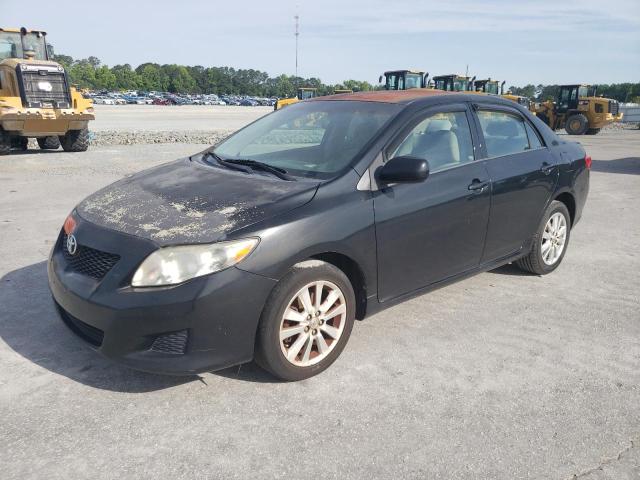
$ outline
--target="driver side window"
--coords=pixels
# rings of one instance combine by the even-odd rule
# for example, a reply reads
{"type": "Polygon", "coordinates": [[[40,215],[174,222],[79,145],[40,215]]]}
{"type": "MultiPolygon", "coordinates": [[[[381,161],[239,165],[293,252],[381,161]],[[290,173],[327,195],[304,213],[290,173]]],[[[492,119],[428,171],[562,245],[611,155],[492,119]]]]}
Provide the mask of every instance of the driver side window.
{"type": "Polygon", "coordinates": [[[409,133],[389,158],[400,156],[411,156],[426,159],[429,163],[430,172],[433,173],[463,164],[472,162],[474,158],[472,138],[468,121],[465,112],[444,112],[431,115],[418,123],[409,133]]]}

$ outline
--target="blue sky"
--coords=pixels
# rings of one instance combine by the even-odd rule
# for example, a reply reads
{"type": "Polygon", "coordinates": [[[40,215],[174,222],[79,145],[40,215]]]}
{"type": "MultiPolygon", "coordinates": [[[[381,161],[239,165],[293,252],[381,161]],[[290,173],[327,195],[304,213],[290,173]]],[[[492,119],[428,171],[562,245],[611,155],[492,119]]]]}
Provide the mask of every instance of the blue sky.
{"type": "Polygon", "coordinates": [[[269,0],[203,1],[134,1],[112,0],[108,2],[55,0],[29,0],[27,10],[24,0],[1,0],[3,25],[45,29],[57,52],[77,57],[98,56],[105,64],[129,63],[135,66],[145,61],[210,66],[263,69],[273,75],[281,73],[293,74],[295,67],[294,14],[300,14],[299,75],[309,77],[314,76],[331,83],[351,78],[376,82],[381,71],[398,68],[418,68],[436,74],[464,72],[468,63],[470,74],[506,80],[508,85],[523,85],[527,83],[610,83],[640,80],[640,0],[551,0],[523,1],[418,0],[312,1],[269,0]]]}

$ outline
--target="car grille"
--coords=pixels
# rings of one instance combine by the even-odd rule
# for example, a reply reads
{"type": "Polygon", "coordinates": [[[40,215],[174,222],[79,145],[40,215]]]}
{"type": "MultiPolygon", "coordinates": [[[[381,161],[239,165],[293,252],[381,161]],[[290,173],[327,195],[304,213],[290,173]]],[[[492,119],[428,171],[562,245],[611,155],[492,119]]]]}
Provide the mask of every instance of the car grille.
{"type": "Polygon", "coordinates": [[[47,107],[54,108],[70,108],[71,101],[70,97],[70,93],[64,72],[58,71],[56,67],[33,65],[18,69],[22,90],[24,94],[23,100],[26,107],[31,108],[42,108],[47,107]]]}
{"type": "Polygon", "coordinates": [[[63,254],[68,266],[71,270],[81,274],[86,275],[99,280],[103,278],[119,260],[121,256],[80,245],[78,245],[75,255],[71,255],[66,248],[67,239],[67,235],[63,234],[61,246],[63,254]]]}
{"type": "Polygon", "coordinates": [[[92,345],[98,347],[102,345],[104,337],[104,332],[96,327],[91,326],[71,315],[56,303],[56,306],[62,319],[69,328],[80,337],[92,345]]]}
{"type": "Polygon", "coordinates": [[[184,354],[186,347],[188,338],[188,334],[187,330],[182,330],[180,331],[162,335],[157,337],[154,341],[151,347],[151,351],[171,354],[184,354]]]}
{"type": "Polygon", "coordinates": [[[609,101],[609,113],[616,115],[619,113],[619,103],[616,101],[609,101]]]}

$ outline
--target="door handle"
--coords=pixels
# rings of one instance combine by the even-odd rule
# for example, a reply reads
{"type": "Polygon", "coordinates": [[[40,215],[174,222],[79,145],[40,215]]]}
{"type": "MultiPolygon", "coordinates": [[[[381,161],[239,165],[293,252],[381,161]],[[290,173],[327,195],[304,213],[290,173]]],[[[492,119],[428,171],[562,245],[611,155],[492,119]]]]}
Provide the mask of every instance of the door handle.
{"type": "Polygon", "coordinates": [[[472,183],[468,185],[468,190],[469,190],[475,193],[481,193],[489,186],[489,182],[487,181],[482,181],[476,178],[472,182],[472,183]]]}
{"type": "Polygon", "coordinates": [[[541,165],[540,171],[547,175],[551,174],[553,170],[555,167],[555,165],[552,165],[547,162],[543,162],[542,167],[541,165]]]}

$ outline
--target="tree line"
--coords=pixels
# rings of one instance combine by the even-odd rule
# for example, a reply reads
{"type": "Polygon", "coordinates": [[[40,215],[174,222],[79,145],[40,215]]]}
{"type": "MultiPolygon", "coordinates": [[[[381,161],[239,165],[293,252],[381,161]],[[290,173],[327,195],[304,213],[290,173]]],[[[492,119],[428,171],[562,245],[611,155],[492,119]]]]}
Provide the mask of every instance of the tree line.
{"type": "Polygon", "coordinates": [[[320,94],[330,94],[336,89],[350,89],[356,91],[372,90],[374,87],[370,83],[354,80],[346,80],[342,84],[330,85],[324,84],[318,77],[306,78],[284,75],[271,77],[265,72],[252,69],[236,69],[229,67],[186,66],[171,64],[144,63],[135,68],[128,64],[116,65],[112,67],[102,64],[98,58],[93,56],[86,59],[75,59],[67,55],[54,54],[53,58],[65,68],[72,84],[95,90],[126,90],[159,91],[183,94],[237,94],[264,97],[290,97],[295,95],[299,86],[316,87],[320,94]]]}
{"type": "MultiPolygon", "coordinates": [[[[75,59],[67,55],[53,54],[53,58],[65,67],[72,83],[93,90],[126,90],[161,91],[182,94],[234,94],[264,97],[290,97],[295,95],[299,86],[316,87],[320,94],[330,94],[336,89],[350,89],[356,91],[366,91],[381,88],[365,81],[349,80],[333,85],[325,84],[318,78],[305,78],[287,75],[271,77],[265,72],[252,69],[236,69],[229,67],[186,66],[171,64],[144,63],[134,68],[128,64],[122,64],[109,67],[93,56],[85,59],[75,59]]],[[[623,102],[640,101],[640,83],[622,83],[618,84],[598,85],[597,94],[623,102]]],[[[559,85],[536,85],[530,84],[523,87],[510,86],[509,90],[514,94],[525,96],[537,101],[556,98],[559,85]]]]}

